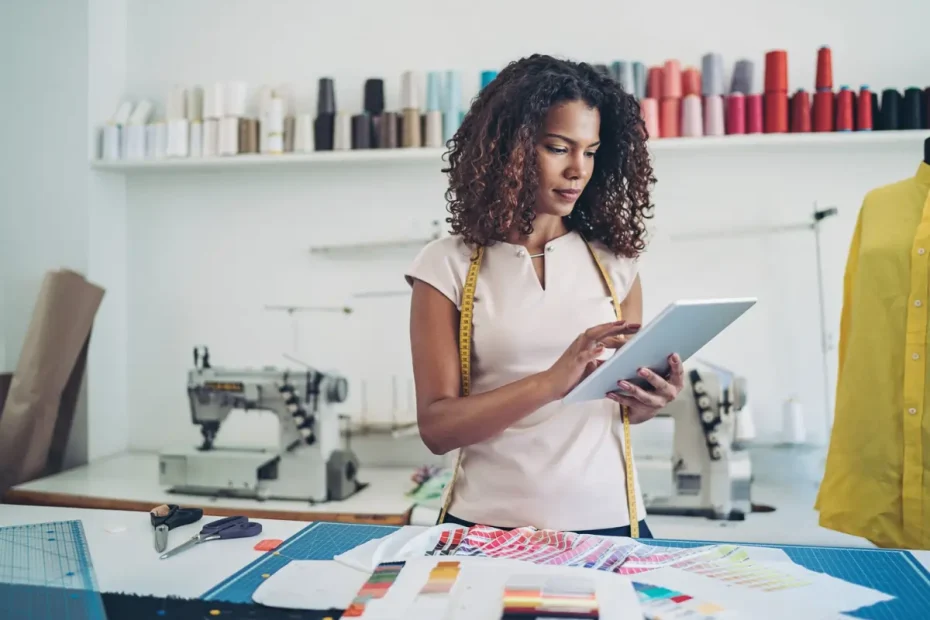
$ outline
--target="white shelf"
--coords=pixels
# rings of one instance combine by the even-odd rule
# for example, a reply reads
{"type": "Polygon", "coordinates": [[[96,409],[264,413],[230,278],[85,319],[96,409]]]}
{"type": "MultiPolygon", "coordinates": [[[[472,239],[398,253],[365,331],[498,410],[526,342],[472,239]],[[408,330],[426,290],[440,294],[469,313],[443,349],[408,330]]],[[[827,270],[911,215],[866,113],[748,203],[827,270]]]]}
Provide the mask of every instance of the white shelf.
{"type": "MultiPolygon", "coordinates": [[[[92,161],[91,166],[95,169],[123,173],[168,170],[232,169],[242,167],[367,163],[418,162],[434,164],[438,168],[444,164],[442,157],[445,152],[444,148],[395,148],[340,151],[324,151],[311,153],[271,155],[243,155],[202,158],[144,160],[92,161]]],[[[930,135],[929,129],[891,131],[737,135],[713,137],[652,139],[649,149],[656,154],[671,151],[720,151],[768,148],[790,149],[794,148],[854,146],[858,148],[885,145],[917,145],[930,135]]]]}

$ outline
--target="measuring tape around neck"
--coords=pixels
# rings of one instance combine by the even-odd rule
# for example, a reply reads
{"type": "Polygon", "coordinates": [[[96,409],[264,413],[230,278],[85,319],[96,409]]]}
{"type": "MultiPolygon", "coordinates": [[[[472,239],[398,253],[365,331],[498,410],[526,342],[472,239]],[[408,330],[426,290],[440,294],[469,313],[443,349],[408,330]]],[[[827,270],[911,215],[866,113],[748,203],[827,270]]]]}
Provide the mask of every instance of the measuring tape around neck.
{"type": "MultiPolygon", "coordinates": [[[[474,298],[479,270],[484,252],[484,247],[479,247],[473,252],[464,285],[460,311],[459,332],[459,344],[462,392],[463,396],[469,396],[471,384],[471,347],[473,328],[473,318],[474,298]]],[[[631,537],[636,539],[639,535],[633,468],[629,417],[627,407],[622,405],[621,412],[624,433],[623,452],[628,507],[630,519],[631,537]]],[[[591,245],[585,240],[591,254],[609,291],[617,320],[621,320],[621,307],[610,277],[591,245]]],[[[450,482],[447,487],[438,523],[444,522],[452,497],[453,490],[463,458],[464,449],[460,448],[450,482]]]]}

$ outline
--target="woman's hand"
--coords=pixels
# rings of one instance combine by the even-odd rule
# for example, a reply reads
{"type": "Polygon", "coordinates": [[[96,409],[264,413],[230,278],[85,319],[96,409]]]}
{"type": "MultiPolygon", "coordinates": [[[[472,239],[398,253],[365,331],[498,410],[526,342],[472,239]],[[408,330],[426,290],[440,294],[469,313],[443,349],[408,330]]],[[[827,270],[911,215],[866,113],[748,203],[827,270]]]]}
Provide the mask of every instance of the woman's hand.
{"type": "Polygon", "coordinates": [[[680,358],[676,353],[669,357],[670,372],[668,378],[663,378],[649,369],[640,369],[639,375],[650,383],[656,390],[651,392],[624,381],[618,382],[619,391],[607,392],[606,397],[628,407],[630,423],[634,424],[643,422],[651,419],[663,408],[675,399],[683,388],[684,382],[684,369],[680,358]]]}
{"type": "Polygon", "coordinates": [[[551,368],[544,372],[546,385],[551,389],[550,395],[552,400],[558,400],[566,395],[586,376],[598,365],[598,358],[606,348],[619,348],[625,341],[627,336],[639,330],[640,324],[628,324],[625,320],[603,324],[590,328],[578,336],[551,368]]]}

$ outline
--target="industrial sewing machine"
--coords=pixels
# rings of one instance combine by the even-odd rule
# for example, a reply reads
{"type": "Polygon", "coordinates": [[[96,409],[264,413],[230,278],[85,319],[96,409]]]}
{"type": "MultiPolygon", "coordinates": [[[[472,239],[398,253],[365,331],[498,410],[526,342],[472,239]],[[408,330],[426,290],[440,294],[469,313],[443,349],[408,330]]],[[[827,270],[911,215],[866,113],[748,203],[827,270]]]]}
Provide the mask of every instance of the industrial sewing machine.
{"type": "Polygon", "coordinates": [[[751,498],[752,470],[749,454],[740,440],[737,425],[746,403],[746,380],[720,368],[702,364],[700,368],[693,365],[686,369],[686,384],[679,396],[659,413],[657,417],[670,417],[675,425],[671,458],[666,454],[657,458],[638,458],[637,463],[641,473],[644,499],[648,513],[658,515],[697,516],[726,520],[743,520],[752,510],[751,498]],[[649,478],[662,481],[650,487],[649,478]],[[664,487],[666,493],[655,493],[654,489],[664,487]]]}
{"type": "Polygon", "coordinates": [[[356,479],[359,463],[352,451],[341,448],[340,418],[331,405],[344,402],[347,396],[347,381],[343,377],[310,369],[295,371],[270,367],[260,369],[211,367],[208,352],[205,346],[202,351],[194,348],[194,369],[188,372],[188,393],[193,424],[200,425],[203,442],[200,447],[177,451],[161,451],[159,462],[160,483],[182,493],[237,496],[264,499],[286,499],[319,502],[344,499],[367,486],[356,479]],[[223,423],[233,410],[266,410],[275,414],[278,422],[278,447],[229,447],[216,444],[223,423]]]}

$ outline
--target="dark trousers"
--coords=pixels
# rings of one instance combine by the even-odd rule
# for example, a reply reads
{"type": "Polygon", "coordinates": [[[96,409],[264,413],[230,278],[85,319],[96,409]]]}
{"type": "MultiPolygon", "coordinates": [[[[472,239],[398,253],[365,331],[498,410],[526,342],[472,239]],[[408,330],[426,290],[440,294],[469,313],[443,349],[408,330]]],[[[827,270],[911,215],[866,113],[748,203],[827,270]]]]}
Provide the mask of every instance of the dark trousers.
{"type": "MultiPolygon", "coordinates": [[[[587,534],[603,536],[607,536],[630,537],[631,531],[630,526],[617,527],[591,530],[582,530],[575,532],[581,534],[587,534]]],[[[452,515],[447,513],[443,523],[450,523],[472,528],[476,524],[458,518],[452,515]]],[[[646,523],[645,520],[639,520],[639,539],[652,539],[653,536],[646,523]]],[[[514,528],[503,528],[492,526],[490,527],[507,531],[514,528]]]]}

